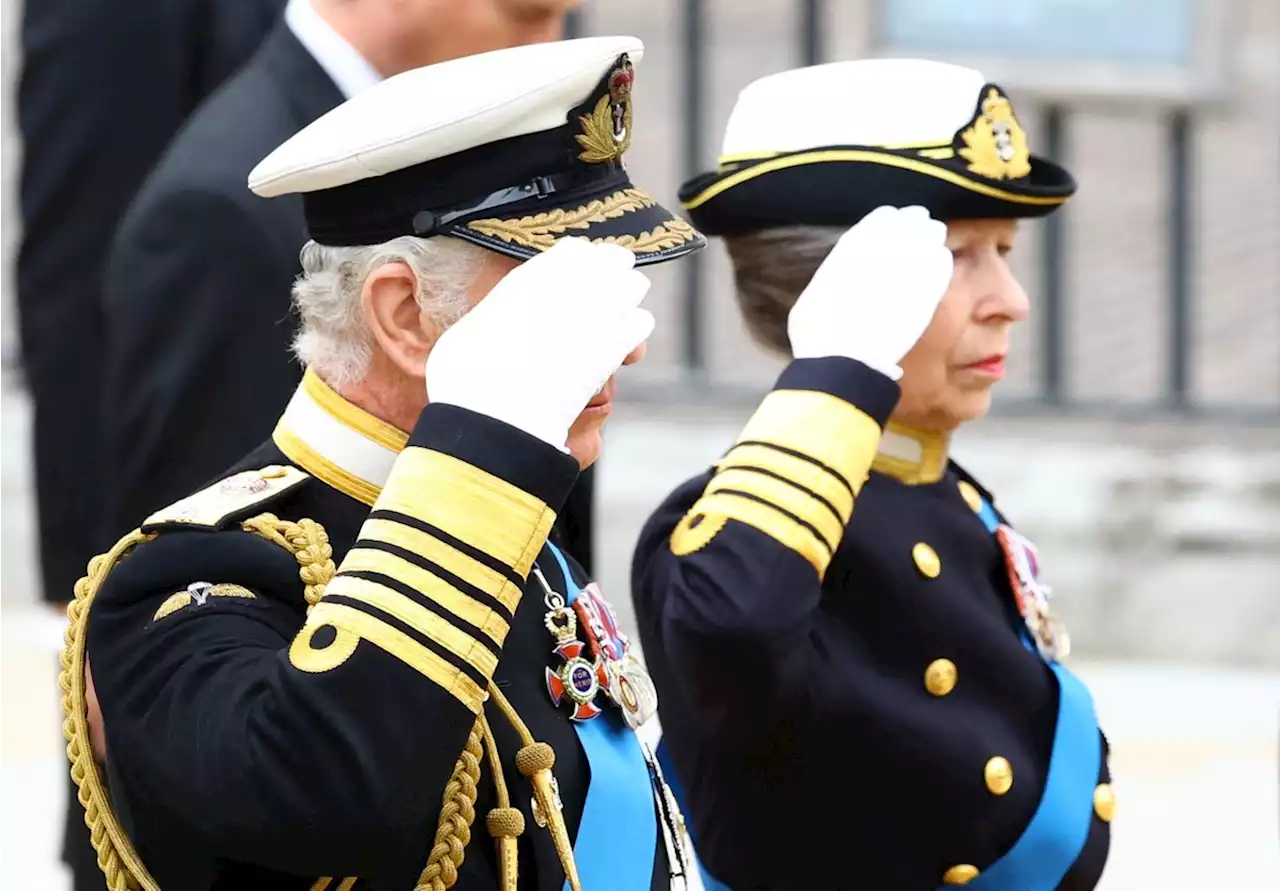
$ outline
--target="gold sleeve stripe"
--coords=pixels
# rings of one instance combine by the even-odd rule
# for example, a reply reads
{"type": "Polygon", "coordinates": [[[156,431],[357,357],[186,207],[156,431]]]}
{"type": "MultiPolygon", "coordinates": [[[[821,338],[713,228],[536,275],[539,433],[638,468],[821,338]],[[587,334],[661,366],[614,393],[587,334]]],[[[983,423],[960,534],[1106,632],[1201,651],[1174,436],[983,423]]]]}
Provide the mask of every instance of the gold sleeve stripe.
{"type": "Polygon", "coordinates": [[[775,390],[765,398],[742,432],[738,441],[767,443],[805,455],[833,470],[856,495],[868,474],[875,456],[882,431],[875,419],[838,397],[819,391],[795,390],[775,390]]]}
{"type": "MultiPolygon", "coordinates": [[[[462,593],[425,569],[395,554],[375,549],[356,546],[343,559],[336,581],[348,578],[348,574],[362,571],[382,574],[398,581],[438,604],[456,617],[486,634],[496,645],[501,646],[509,630],[509,624],[498,612],[462,593]]],[[[337,591],[332,582],[328,590],[337,591]]]]}
{"type": "Polygon", "coordinates": [[[833,551],[843,537],[844,523],[831,507],[805,490],[771,476],[740,468],[732,468],[716,474],[706,488],[705,493],[709,495],[725,490],[752,495],[812,526],[829,550],[833,551]]]}
{"type": "MultiPolygon", "coordinates": [[[[338,595],[373,606],[396,618],[466,663],[486,677],[491,677],[497,666],[498,658],[494,651],[464,631],[451,624],[447,620],[402,594],[379,583],[339,573],[326,588],[325,597],[338,595]]],[[[368,551],[375,557],[397,558],[378,552],[368,551]]]]}
{"type": "Polygon", "coordinates": [[[534,496],[481,469],[441,452],[410,446],[401,453],[374,508],[402,512],[438,528],[513,568],[520,578],[526,578],[534,559],[542,548],[555,519],[555,512],[534,496]]]}
{"type": "MultiPolygon", "coordinates": [[[[513,615],[520,601],[522,590],[504,575],[469,555],[425,532],[388,519],[370,518],[362,526],[359,538],[379,541],[402,548],[434,564],[463,582],[493,597],[513,615]]],[[[418,588],[434,598],[434,594],[423,588],[418,588]]]]}
{"type": "Polygon", "coordinates": [[[736,467],[757,469],[771,473],[809,491],[829,505],[843,524],[847,524],[852,514],[855,496],[843,479],[836,475],[828,468],[814,462],[766,445],[743,444],[735,447],[717,463],[717,469],[721,471],[736,467]]]}
{"type": "Polygon", "coordinates": [[[755,528],[802,556],[812,564],[820,577],[824,574],[833,554],[815,532],[773,506],[728,492],[719,492],[704,496],[695,504],[690,513],[719,514],[755,528]]]}
{"type": "Polygon", "coordinates": [[[369,614],[348,605],[321,600],[309,613],[306,625],[308,629],[327,624],[355,634],[378,647],[411,667],[449,692],[475,714],[480,713],[487,695],[483,689],[463,671],[406,634],[369,614]]]}

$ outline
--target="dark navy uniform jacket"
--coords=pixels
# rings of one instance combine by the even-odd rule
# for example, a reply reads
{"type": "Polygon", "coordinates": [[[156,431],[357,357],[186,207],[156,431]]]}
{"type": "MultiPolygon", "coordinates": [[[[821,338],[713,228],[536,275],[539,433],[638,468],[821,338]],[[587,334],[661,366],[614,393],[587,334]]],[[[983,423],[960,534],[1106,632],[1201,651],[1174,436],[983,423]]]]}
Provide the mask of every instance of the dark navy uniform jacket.
{"type": "MultiPolygon", "coordinates": [[[[685,810],[699,858],[711,875],[733,889],[930,889],[974,882],[1020,838],[1040,803],[1054,739],[1059,687],[1046,661],[1024,643],[1001,548],[976,513],[987,493],[946,457],[942,438],[883,428],[899,397],[896,383],[852,360],[828,358],[793,361],[734,446],[712,471],[681,486],[661,506],[642,532],[633,567],[633,591],[645,656],[660,692],[665,745],[686,792],[685,810]]],[[[1077,857],[1065,862],[1062,890],[1094,887],[1107,856],[1112,801],[1105,758],[1082,792],[1085,811],[1096,802],[1077,857]]],[[[1092,720],[1085,739],[1098,739],[1092,720]]]]}
{"type": "MultiPolygon", "coordinates": [[[[513,805],[525,814],[519,843],[520,888],[559,891],[566,880],[551,836],[532,819],[530,783],[513,765],[522,741],[485,691],[492,677],[537,740],[551,745],[569,836],[576,837],[591,779],[588,761],[565,709],[553,707],[544,678],[555,642],[543,624],[543,590],[529,574],[535,562],[559,593],[565,580],[543,544],[578,471],[573,458],[503,423],[451,406],[428,406],[410,437],[358,410],[308,374],[272,438],[235,469],[244,472],[156,516],[143,529],[156,535],[120,559],[91,605],[87,627],[88,656],[104,720],[111,802],[138,856],[163,891],[254,888],[403,891],[414,888],[432,847],[448,781],[482,710],[494,731],[513,805]],[[312,559],[242,527],[246,518],[268,512],[283,521],[315,520],[325,529],[337,570],[319,604],[308,612],[302,562],[312,559]]],[[[500,873],[485,817],[496,804],[492,771],[486,756],[457,889],[497,889],[500,873]]],[[[660,837],[644,887],[668,887],[667,857],[660,837]]],[[[646,775],[637,793],[653,801],[646,775]]]]}

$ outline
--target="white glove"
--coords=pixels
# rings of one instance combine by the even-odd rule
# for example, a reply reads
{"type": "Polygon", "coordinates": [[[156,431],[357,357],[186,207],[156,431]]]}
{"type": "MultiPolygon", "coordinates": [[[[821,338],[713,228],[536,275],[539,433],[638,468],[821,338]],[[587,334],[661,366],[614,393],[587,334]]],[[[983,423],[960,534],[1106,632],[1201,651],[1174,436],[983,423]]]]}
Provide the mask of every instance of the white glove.
{"type": "Polygon", "coordinates": [[[946,244],[947,225],[931,218],[925,208],[916,206],[900,209],[882,205],[842,235],[788,314],[788,333],[795,358],[842,356],[858,360],[896,381],[903,374],[898,364],[926,330],[951,280],[953,260],[946,244]]]}
{"type": "Polygon", "coordinates": [[[429,354],[425,368],[429,401],[456,405],[504,421],[564,451],[570,426],[631,352],[650,336],[654,326],[653,315],[639,307],[651,284],[648,278],[634,268],[635,254],[617,245],[593,244],[579,238],[566,238],[511,271],[475,306],[441,336],[429,354]]]}

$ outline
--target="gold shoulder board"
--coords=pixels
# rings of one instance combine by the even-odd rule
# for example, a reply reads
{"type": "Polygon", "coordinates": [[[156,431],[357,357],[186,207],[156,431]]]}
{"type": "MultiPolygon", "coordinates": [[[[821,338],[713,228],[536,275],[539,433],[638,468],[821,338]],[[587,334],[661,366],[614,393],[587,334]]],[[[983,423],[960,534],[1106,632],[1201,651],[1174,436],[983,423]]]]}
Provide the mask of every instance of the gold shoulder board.
{"type": "Polygon", "coordinates": [[[224,479],[153,514],[141,525],[142,532],[150,532],[168,526],[220,528],[229,521],[240,516],[296,487],[310,478],[308,474],[292,466],[271,465],[260,469],[241,472],[224,479]]]}

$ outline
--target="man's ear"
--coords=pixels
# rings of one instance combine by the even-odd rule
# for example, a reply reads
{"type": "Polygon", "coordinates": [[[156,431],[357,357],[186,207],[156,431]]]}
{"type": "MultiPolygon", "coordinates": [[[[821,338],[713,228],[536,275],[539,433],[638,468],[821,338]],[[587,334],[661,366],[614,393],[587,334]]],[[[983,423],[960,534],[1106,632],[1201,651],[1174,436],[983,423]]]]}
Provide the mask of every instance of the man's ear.
{"type": "Polygon", "coordinates": [[[423,326],[421,309],[417,301],[417,280],[409,266],[401,261],[380,266],[371,272],[363,285],[361,297],[363,310],[374,341],[385,356],[404,373],[414,377],[423,377],[426,357],[435,339],[433,326],[423,326]]]}

